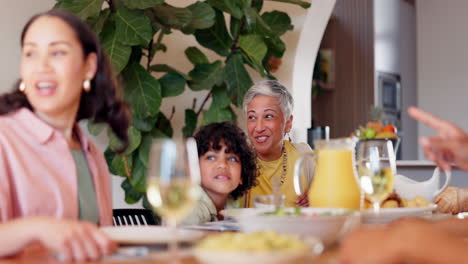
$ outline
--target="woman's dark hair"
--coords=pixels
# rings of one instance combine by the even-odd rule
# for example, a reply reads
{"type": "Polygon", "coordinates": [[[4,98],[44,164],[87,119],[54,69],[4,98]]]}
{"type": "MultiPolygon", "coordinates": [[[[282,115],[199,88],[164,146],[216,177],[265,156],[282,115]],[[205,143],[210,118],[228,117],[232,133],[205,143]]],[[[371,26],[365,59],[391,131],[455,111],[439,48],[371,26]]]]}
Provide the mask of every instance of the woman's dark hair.
{"type": "Polygon", "coordinates": [[[221,142],[226,146],[226,153],[233,153],[239,157],[241,165],[241,173],[242,183],[234,190],[229,194],[233,199],[237,199],[243,195],[256,184],[256,165],[255,160],[256,156],[250,146],[248,145],[246,135],[240,128],[233,124],[228,122],[223,122],[219,123],[214,123],[201,127],[194,137],[195,137],[197,143],[198,155],[201,156],[210,150],[220,151],[222,147],[221,142]]]}
{"type": "MultiPolygon", "coordinates": [[[[95,75],[91,82],[91,91],[82,93],[80,104],[76,119],[77,122],[83,119],[90,119],[95,123],[103,122],[109,124],[113,131],[123,143],[123,150],[127,147],[129,142],[127,131],[130,123],[128,106],[120,99],[118,93],[120,88],[115,78],[110,62],[92,30],[79,18],[73,14],[62,10],[55,9],[35,15],[27,22],[22,31],[21,36],[21,46],[23,46],[24,38],[31,25],[39,18],[45,16],[59,18],[73,29],[82,47],[85,59],[91,53],[95,53],[97,57],[97,70],[95,75]]],[[[8,114],[22,107],[33,109],[25,94],[18,89],[20,81],[18,81],[13,92],[0,96],[0,115],[8,114]]]]}

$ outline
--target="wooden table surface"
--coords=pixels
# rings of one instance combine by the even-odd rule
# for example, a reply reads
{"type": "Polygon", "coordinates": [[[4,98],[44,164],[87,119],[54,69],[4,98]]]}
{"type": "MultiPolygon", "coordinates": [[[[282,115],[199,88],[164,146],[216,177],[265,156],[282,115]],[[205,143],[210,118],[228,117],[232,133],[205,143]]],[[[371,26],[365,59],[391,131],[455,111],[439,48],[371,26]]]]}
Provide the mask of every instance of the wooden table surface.
{"type": "MultiPolygon", "coordinates": [[[[67,262],[60,261],[49,253],[51,252],[39,246],[31,246],[23,251],[22,253],[17,256],[0,260],[0,264],[62,264],[67,262]]],[[[150,253],[146,258],[136,258],[118,259],[114,260],[110,259],[104,259],[100,261],[87,262],[85,263],[98,264],[106,263],[127,264],[138,264],[149,263],[160,264],[171,263],[167,257],[167,253],[160,252],[150,253]]],[[[309,256],[299,260],[294,261],[295,264],[306,263],[310,263],[313,261],[314,264],[331,264],[338,263],[336,259],[338,250],[337,248],[330,250],[317,257],[309,256]]],[[[181,264],[202,264],[192,256],[189,250],[181,251],[181,264]]],[[[221,259],[219,263],[222,263],[221,259]]]]}

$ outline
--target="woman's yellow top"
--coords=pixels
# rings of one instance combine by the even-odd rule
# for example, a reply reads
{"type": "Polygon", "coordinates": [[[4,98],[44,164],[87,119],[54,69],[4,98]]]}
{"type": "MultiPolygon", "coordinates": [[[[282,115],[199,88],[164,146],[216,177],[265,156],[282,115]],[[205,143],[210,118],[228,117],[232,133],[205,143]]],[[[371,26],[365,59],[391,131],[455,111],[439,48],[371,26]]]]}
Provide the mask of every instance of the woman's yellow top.
{"type": "MultiPolygon", "coordinates": [[[[257,185],[250,190],[246,198],[246,207],[253,207],[253,197],[257,195],[269,195],[273,194],[272,184],[273,180],[273,177],[281,178],[283,170],[283,157],[284,153],[282,153],[281,157],[273,161],[264,161],[258,158],[257,159],[257,166],[258,170],[257,185]]],[[[280,187],[281,194],[285,195],[285,207],[292,207],[296,206],[295,202],[298,196],[295,193],[293,180],[295,163],[301,154],[294,146],[293,144],[285,140],[284,143],[287,159],[286,164],[286,171],[284,183],[280,187]]]]}

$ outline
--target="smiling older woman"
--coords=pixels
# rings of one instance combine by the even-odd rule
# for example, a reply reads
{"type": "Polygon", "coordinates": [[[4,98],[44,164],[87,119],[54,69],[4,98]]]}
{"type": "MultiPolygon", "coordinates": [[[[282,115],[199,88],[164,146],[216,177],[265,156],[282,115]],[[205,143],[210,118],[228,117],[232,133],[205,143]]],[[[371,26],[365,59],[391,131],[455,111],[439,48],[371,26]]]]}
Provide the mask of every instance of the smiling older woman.
{"type": "MultiPolygon", "coordinates": [[[[244,113],[247,118],[247,128],[249,138],[257,154],[258,176],[258,185],[251,189],[247,197],[247,207],[253,207],[253,197],[257,195],[267,195],[273,193],[273,182],[275,178],[280,180],[280,193],[285,195],[285,206],[308,206],[307,191],[298,197],[294,190],[293,180],[294,168],[295,163],[302,153],[312,149],[305,143],[295,144],[283,138],[291,131],[293,118],[292,114],[293,106],[293,98],[286,88],[278,82],[273,80],[265,80],[257,83],[249,89],[245,95],[243,105],[244,113]]],[[[310,171],[302,176],[310,179],[310,171]]]]}

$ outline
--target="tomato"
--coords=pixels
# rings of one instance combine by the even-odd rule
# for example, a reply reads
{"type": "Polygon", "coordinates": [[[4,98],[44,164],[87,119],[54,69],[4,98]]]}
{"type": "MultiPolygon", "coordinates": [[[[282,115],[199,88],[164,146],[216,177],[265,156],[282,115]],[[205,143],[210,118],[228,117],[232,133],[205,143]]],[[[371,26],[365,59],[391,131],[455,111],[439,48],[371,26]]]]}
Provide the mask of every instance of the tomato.
{"type": "Polygon", "coordinates": [[[393,125],[389,125],[391,124],[387,125],[383,128],[383,130],[381,131],[386,132],[391,132],[396,134],[397,132],[397,128],[393,125]]]}

